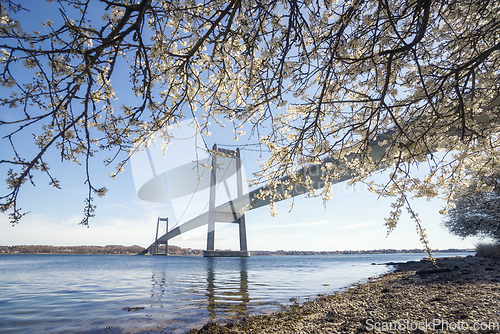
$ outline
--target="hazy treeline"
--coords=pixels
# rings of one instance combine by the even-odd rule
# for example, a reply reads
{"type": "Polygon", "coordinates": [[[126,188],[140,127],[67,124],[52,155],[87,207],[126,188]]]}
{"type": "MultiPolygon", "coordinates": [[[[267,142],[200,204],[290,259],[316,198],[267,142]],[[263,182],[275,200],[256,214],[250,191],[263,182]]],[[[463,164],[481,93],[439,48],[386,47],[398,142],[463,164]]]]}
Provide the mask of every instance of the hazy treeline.
{"type": "MultiPolygon", "coordinates": [[[[252,255],[338,255],[361,254],[388,254],[411,253],[422,253],[426,251],[422,249],[378,249],[376,250],[348,250],[338,251],[340,250],[332,251],[301,251],[295,250],[287,251],[283,250],[271,251],[251,251],[252,255]]],[[[444,250],[433,250],[434,253],[451,252],[465,252],[471,250],[465,249],[446,249],[444,250]]]]}
{"type": "MultiPolygon", "coordinates": [[[[173,245],[168,245],[168,254],[175,255],[203,255],[203,250],[199,249],[183,248],[173,245]]],[[[165,254],[165,245],[159,245],[158,250],[158,254],[165,254]]]]}
{"type": "Polygon", "coordinates": [[[101,246],[60,246],[38,245],[18,245],[16,246],[0,246],[0,253],[9,253],[32,254],[38,254],[42,253],[51,254],[136,254],[144,250],[144,248],[136,245],[132,246],[113,245],[101,246]]]}

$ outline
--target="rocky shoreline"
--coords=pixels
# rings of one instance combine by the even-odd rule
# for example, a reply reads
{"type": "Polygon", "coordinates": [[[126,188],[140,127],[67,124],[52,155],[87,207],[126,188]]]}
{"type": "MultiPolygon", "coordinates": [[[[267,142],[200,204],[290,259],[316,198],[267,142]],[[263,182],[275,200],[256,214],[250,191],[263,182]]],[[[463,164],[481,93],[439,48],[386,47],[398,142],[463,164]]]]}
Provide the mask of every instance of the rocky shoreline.
{"type": "Polygon", "coordinates": [[[395,270],[387,274],[369,279],[364,283],[357,284],[328,296],[324,296],[302,304],[294,304],[286,310],[268,315],[260,315],[232,321],[223,324],[209,323],[199,330],[192,330],[187,333],[363,333],[367,332],[392,333],[500,333],[500,259],[470,257],[442,258],[436,260],[437,268],[429,259],[416,262],[384,264],[395,266],[395,270]]]}

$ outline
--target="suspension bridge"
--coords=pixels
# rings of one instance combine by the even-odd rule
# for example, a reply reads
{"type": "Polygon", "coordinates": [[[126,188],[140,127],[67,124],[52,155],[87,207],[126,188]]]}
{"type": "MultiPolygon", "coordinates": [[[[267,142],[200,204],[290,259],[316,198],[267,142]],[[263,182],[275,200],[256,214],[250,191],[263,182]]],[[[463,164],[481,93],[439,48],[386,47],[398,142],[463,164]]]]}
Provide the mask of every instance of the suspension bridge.
{"type": "MultiPolygon", "coordinates": [[[[207,240],[207,246],[204,256],[209,257],[219,257],[230,256],[245,257],[250,256],[247,244],[245,212],[268,206],[271,200],[268,195],[263,199],[258,196],[261,191],[266,189],[266,185],[245,193],[243,187],[242,163],[239,149],[233,150],[222,149],[214,145],[210,159],[209,199],[207,211],[190,219],[182,224],[171,229],[159,237],[157,236],[152,244],[144,250],[142,254],[150,253],[154,254],[158,246],[162,244],[168,245],[169,240],[182,234],[197,228],[208,225],[207,240]],[[215,250],[215,222],[234,223],[239,225],[239,235],[240,251],[223,251],[215,250]],[[230,192],[227,180],[232,176],[236,177],[236,190],[237,196],[217,206],[217,189],[222,185],[229,198],[230,192]],[[228,170],[218,168],[218,154],[222,154],[225,159],[231,159],[235,161],[235,170],[223,176],[217,175],[228,170]]],[[[321,164],[314,164],[298,172],[302,175],[302,181],[308,180],[312,188],[319,189],[324,187],[324,171],[321,164]]],[[[375,161],[380,159],[384,154],[386,149],[390,144],[390,133],[380,137],[371,143],[370,157],[375,161]],[[384,140],[385,144],[381,145],[384,140]]],[[[294,184],[291,191],[287,188],[287,192],[293,197],[306,193],[307,189],[294,184]]],[[[347,170],[335,183],[343,182],[351,178],[351,170],[347,170]]],[[[285,186],[281,185],[276,190],[278,194],[284,194],[285,186]]],[[[274,198],[275,203],[285,199],[285,197],[274,198]]],[[[337,163],[333,160],[328,159],[322,163],[337,163]]],[[[352,154],[347,159],[352,160],[356,158],[356,154],[352,154]]],[[[287,184],[288,178],[282,178],[282,184],[287,184]]],[[[185,169],[192,168],[194,166],[186,166],[185,169]]],[[[201,187],[199,183],[197,189],[201,187]]]]}
{"type": "MultiPolygon", "coordinates": [[[[170,239],[197,228],[208,225],[207,238],[207,248],[203,255],[208,257],[227,256],[238,256],[243,257],[250,256],[247,245],[245,212],[270,205],[271,200],[268,195],[263,199],[258,196],[260,192],[266,189],[265,185],[246,193],[242,176],[243,167],[239,149],[231,150],[220,148],[214,145],[211,156],[200,156],[196,153],[196,159],[182,166],[170,170],[160,175],[156,173],[153,164],[153,160],[149,151],[147,153],[152,172],[153,178],[139,187],[138,194],[141,199],[152,201],[162,201],[168,198],[175,198],[187,195],[191,192],[195,193],[199,190],[209,188],[208,210],[189,219],[180,225],[175,227],[158,237],[158,228],[155,240],[143,253],[154,253],[159,244],[167,244],[170,239]],[[215,251],[215,222],[235,223],[239,225],[239,231],[240,251],[215,251]],[[210,177],[205,176],[203,170],[201,178],[199,172],[193,174],[199,165],[210,166],[210,177]],[[217,205],[223,194],[218,190],[222,184],[228,199],[217,205]],[[170,193],[162,190],[163,186],[157,186],[163,184],[174,183],[174,187],[169,187],[170,193]],[[194,179],[199,181],[195,184],[187,184],[194,179]],[[236,179],[236,182],[229,182],[230,178],[236,179]],[[227,161],[219,164],[218,159],[227,161]],[[218,157],[220,153],[223,158],[218,157]],[[233,169],[228,167],[232,165],[233,169]]],[[[326,159],[320,164],[311,165],[298,172],[302,177],[301,181],[308,181],[312,189],[319,189],[324,187],[324,170],[322,166],[327,163],[338,164],[334,159],[326,159]]],[[[392,133],[388,132],[370,143],[370,156],[373,161],[379,161],[384,155],[387,148],[391,145],[392,133]]],[[[304,194],[308,190],[292,182],[292,191],[286,186],[281,185],[274,191],[281,195],[286,191],[293,197],[304,194]]],[[[487,113],[475,117],[475,121],[487,127],[491,121],[487,113]]],[[[351,179],[353,170],[346,169],[345,173],[334,182],[339,183],[351,179]]],[[[489,110],[500,105],[500,97],[497,97],[491,104],[489,110]]],[[[202,142],[200,135],[195,130],[189,138],[195,138],[197,142],[202,142]]],[[[358,154],[352,154],[347,157],[348,162],[357,158],[358,154]]],[[[448,132],[449,137],[459,135],[459,130],[448,132]]],[[[289,178],[285,176],[280,184],[288,184],[289,178]]],[[[275,202],[283,200],[285,196],[279,196],[274,198],[275,202]]],[[[186,152],[182,145],[179,152],[186,152]]]]}

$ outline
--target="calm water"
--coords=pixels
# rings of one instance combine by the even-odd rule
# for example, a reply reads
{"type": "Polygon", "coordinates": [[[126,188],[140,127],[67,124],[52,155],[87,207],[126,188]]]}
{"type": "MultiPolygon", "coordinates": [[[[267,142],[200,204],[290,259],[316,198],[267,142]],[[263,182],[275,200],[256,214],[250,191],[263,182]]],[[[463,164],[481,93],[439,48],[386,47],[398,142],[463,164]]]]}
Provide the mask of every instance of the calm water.
{"type": "MultiPolygon", "coordinates": [[[[379,255],[291,256],[255,256],[248,258],[217,258],[162,256],[103,256],[81,255],[0,255],[0,333],[103,333],[134,333],[155,328],[167,328],[169,333],[183,333],[192,328],[199,327],[208,321],[250,314],[266,313],[277,310],[295,301],[302,302],[321,294],[330,293],[355,282],[389,271],[391,267],[370,264],[422,259],[426,254],[383,254],[379,255]],[[127,311],[122,308],[145,308],[135,311],[127,311]]],[[[448,254],[443,256],[466,255],[470,253],[448,254]]]]}

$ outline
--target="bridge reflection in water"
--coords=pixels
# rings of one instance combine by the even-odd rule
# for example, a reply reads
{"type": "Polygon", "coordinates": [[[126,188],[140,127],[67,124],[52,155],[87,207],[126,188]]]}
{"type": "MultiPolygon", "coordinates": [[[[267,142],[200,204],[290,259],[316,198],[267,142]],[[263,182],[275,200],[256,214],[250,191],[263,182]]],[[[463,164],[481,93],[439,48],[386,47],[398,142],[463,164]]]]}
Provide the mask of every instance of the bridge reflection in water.
{"type": "Polygon", "coordinates": [[[216,270],[214,262],[218,260],[214,258],[207,258],[207,284],[208,310],[212,319],[223,314],[219,313],[228,313],[234,315],[245,315],[249,312],[247,307],[250,300],[248,286],[247,258],[239,258],[239,272],[224,273],[216,270]]]}
{"type": "MultiPolygon", "coordinates": [[[[201,316],[206,321],[237,316],[244,316],[252,313],[251,308],[262,304],[257,297],[250,300],[249,283],[249,277],[247,265],[248,258],[234,258],[230,260],[226,258],[203,258],[203,270],[189,273],[181,269],[181,280],[175,274],[169,273],[170,269],[165,268],[162,272],[154,271],[151,278],[151,307],[168,310],[175,319],[175,313],[181,313],[201,316]],[[171,308],[176,309],[173,313],[171,308]],[[201,309],[202,314],[198,314],[201,309]]],[[[170,270],[177,271],[175,267],[170,270]]]]}

